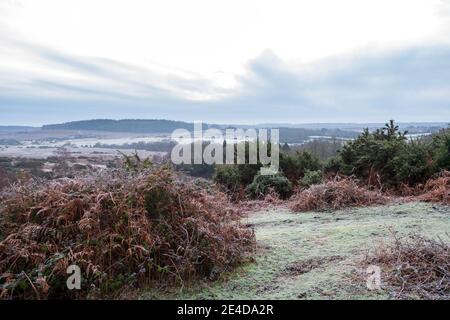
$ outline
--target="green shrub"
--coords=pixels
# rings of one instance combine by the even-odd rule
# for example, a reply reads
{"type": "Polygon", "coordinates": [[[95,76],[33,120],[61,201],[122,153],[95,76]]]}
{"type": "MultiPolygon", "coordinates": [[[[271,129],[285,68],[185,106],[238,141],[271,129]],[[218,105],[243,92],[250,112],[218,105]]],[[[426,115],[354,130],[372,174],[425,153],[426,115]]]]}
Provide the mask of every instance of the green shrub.
{"type": "Polygon", "coordinates": [[[214,172],[214,165],[211,165],[204,163],[200,164],[184,164],[176,165],[174,166],[176,170],[183,172],[185,174],[193,177],[210,178],[213,176],[214,172]]]}
{"type": "MultiPolygon", "coordinates": [[[[258,159],[256,164],[250,164],[249,149],[255,145],[248,142],[243,142],[240,146],[244,145],[245,150],[245,154],[244,159],[240,159],[246,163],[240,164],[233,164],[215,165],[215,172],[213,178],[214,181],[219,184],[229,192],[233,193],[244,188],[251,183],[258,172],[262,165],[258,159]]],[[[235,159],[238,159],[238,147],[236,144],[234,147],[234,155],[235,159]]],[[[258,145],[256,145],[256,150],[258,154],[258,145]]],[[[270,144],[268,148],[270,155],[270,144]]],[[[226,144],[224,144],[225,149],[226,144]]],[[[224,149],[224,154],[226,152],[224,149]]]]}
{"type": "Polygon", "coordinates": [[[323,175],[322,171],[318,170],[314,171],[308,171],[306,172],[304,177],[301,180],[300,185],[305,186],[303,187],[308,187],[312,185],[322,183],[323,181],[323,175]]]}
{"type": "Polygon", "coordinates": [[[412,185],[424,182],[431,177],[433,173],[450,168],[450,134],[448,130],[444,130],[430,138],[411,141],[406,140],[406,132],[400,132],[394,122],[390,121],[384,128],[379,129],[371,134],[366,128],[357,139],[348,143],[339,151],[338,158],[329,160],[325,167],[326,172],[338,172],[348,175],[354,175],[365,180],[370,184],[374,182],[379,183],[379,178],[383,184],[394,186],[404,183],[412,185]]]}
{"type": "Polygon", "coordinates": [[[262,198],[268,193],[270,189],[273,189],[280,197],[284,199],[289,197],[292,193],[292,184],[286,177],[279,173],[272,175],[261,175],[259,172],[254,178],[253,182],[246,188],[247,194],[252,198],[262,198]]]}
{"type": "Polygon", "coordinates": [[[214,175],[213,180],[224,188],[227,192],[235,192],[242,187],[241,179],[239,170],[237,165],[233,165],[222,165],[216,166],[214,175]]]}
{"type": "Polygon", "coordinates": [[[410,143],[404,145],[402,149],[398,150],[397,155],[392,160],[391,164],[395,173],[395,183],[416,184],[425,182],[433,173],[433,163],[427,146],[418,142],[411,141],[410,143]]]}
{"type": "Polygon", "coordinates": [[[340,155],[335,155],[337,156],[333,156],[327,159],[324,165],[324,172],[326,173],[330,173],[335,174],[339,172],[342,172],[344,164],[342,159],[340,155]]]}
{"type": "Polygon", "coordinates": [[[315,171],[321,169],[321,164],[318,158],[307,151],[303,151],[299,152],[298,151],[294,153],[280,153],[280,168],[285,176],[292,182],[296,183],[299,179],[303,177],[307,171],[315,171]]]}
{"type": "Polygon", "coordinates": [[[355,175],[366,180],[370,183],[377,182],[380,177],[383,183],[394,184],[397,182],[396,171],[397,167],[394,164],[393,159],[407,147],[408,143],[405,136],[406,132],[401,133],[392,120],[383,128],[371,133],[366,128],[361,135],[353,141],[349,142],[339,151],[339,155],[342,160],[340,172],[346,175],[355,175]]]}
{"type": "Polygon", "coordinates": [[[258,164],[239,164],[237,165],[236,165],[239,176],[239,180],[241,184],[241,185],[245,186],[251,183],[259,171],[262,165],[258,164]]]}
{"type": "Polygon", "coordinates": [[[435,163],[437,171],[446,170],[450,170],[450,129],[441,131],[443,132],[434,136],[432,141],[433,157],[435,159],[435,163]]]}
{"type": "Polygon", "coordinates": [[[376,174],[380,175],[383,179],[383,181],[391,181],[395,175],[395,171],[390,162],[395,156],[400,148],[401,149],[408,143],[402,139],[383,140],[376,138],[376,135],[372,134],[369,135],[363,134],[354,141],[347,143],[340,152],[343,164],[341,169],[343,173],[347,175],[354,174],[365,179],[369,179],[376,174]]]}

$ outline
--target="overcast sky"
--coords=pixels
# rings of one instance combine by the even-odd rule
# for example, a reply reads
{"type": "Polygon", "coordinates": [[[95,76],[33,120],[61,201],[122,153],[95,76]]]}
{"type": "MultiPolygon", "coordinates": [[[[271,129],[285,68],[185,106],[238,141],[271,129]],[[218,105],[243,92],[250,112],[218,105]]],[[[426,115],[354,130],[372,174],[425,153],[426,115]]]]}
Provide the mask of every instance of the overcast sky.
{"type": "Polygon", "coordinates": [[[382,122],[391,118],[401,121],[450,121],[450,0],[311,0],[307,1],[259,0],[166,0],[154,1],[122,0],[0,0],[0,125],[15,124],[32,125],[93,118],[156,118],[223,123],[287,122],[292,123],[325,122],[382,122]]]}

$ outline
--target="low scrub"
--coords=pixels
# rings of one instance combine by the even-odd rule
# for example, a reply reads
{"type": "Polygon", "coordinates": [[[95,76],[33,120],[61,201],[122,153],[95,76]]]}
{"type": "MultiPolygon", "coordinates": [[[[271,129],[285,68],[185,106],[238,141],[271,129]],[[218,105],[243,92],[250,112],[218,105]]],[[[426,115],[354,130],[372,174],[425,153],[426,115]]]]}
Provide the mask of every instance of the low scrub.
{"type": "Polygon", "coordinates": [[[318,170],[316,171],[306,171],[305,175],[301,180],[300,185],[304,187],[309,187],[315,184],[318,184],[323,182],[323,175],[322,171],[318,170]]]}
{"type": "Polygon", "coordinates": [[[450,205],[450,171],[443,171],[434,178],[429,179],[425,185],[423,194],[419,196],[419,199],[423,201],[441,203],[446,205],[450,205]]]}
{"type": "Polygon", "coordinates": [[[146,285],[182,283],[197,278],[215,279],[221,273],[246,260],[247,254],[254,246],[254,233],[238,224],[239,213],[232,209],[225,195],[217,192],[211,194],[186,181],[180,181],[171,170],[163,168],[154,168],[135,173],[116,171],[101,175],[74,179],[56,180],[42,184],[18,186],[0,198],[0,297],[4,299],[17,298],[69,298],[112,297],[123,294],[124,290],[146,285]],[[79,266],[82,273],[81,290],[66,290],[67,268],[73,264],[79,266]]]}
{"type": "Polygon", "coordinates": [[[393,298],[400,299],[418,298],[425,299],[447,299],[450,295],[450,246],[443,241],[425,238],[419,235],[411,235],[401,238],[396,237],[392,244],[380,246],[372,255],[366,257],[365,262],[368,265],[378,265],[382,270],[382,283],[387,282],[387,289],[393,291],[393,298]]]}
{"type": "Polygon", "coordinates": [[[300,181],[301,177],[302,179],[308,171],[314,171],[321,170],[322,166],[320,160],[314,155],[307,151],[297,151],[295,152],[284,152],[280,154],[280,168],[283,173],[291,182],[295,184],[300,181]]]}
{"type": "Polygon", "coordinates": [[[279,173],[271,175],[261,175],[259,172],[254,178],[253,182],[245,189],[250,198],[256,199],[260,199],[265,198],[265,196],[274,191],[280,198],[285,199],[289,197],[292,193],[292,185],[290,181],[285,177],[279,173]]]}
{"type": "Polygon", "coordinates": [[[318,211],[339,209],[347,207],[357,206],[361,206],[386,203],[386,199],[380,192],[372,191],[359,186],[355,180],[351,178],[345,178],[341,179],[337,178],[334,180],[325,181],[325,183],[313,185],[307,189],[302,189],[295,195],[292,198],[290,206],[292,210],[297,212],[318,210],[318,211]]]}
{"type": "Polygon", "coordinates": [[[432,136],[415,139],[407,139],[407,132],[400,132],[398,127],[392,120],[383,127],[372,132],[367,129],[356,139],[345,144],[335,157],[326,162],[325,167],[325,173],[338,173],[346,175],[353,175],[370,185],[380,187],[386,187],[392,189],[405,188],[404,186],[413,187],[423,184],[437,172],[444,170],[449,170],[450,160],[450,131],[446,129],[432,136]]]}

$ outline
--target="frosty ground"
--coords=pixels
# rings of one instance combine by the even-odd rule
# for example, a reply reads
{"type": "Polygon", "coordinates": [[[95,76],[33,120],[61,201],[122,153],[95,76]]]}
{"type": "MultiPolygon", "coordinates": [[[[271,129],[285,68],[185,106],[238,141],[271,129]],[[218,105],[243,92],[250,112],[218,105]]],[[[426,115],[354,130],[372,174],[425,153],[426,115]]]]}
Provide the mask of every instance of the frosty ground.
{"type": "Polygon", "coordinates": [[[394,293],[383,280],[383,270],[381,270],[381,290],[369,290],[366,285],[365,267],[362,262],[363,258],[380,244],[389,242],[394,234],[405,235],[413,233],[449,241],[448,233],[450,229],[450,208],[442,205],[418,202],[405,202],[373,207],[365,207],[326,212],[317,212],[295,213],[284,207],[274,207],[248,214],[242,221],[255,229],[257,244],[257,252],[254,262],[245,265],[218,281],[194,285],[187,284],[181,288],[162,291],[158,289],[145,291],[140,298],[145,299],[342,299],[391,299],[394,293]]]}

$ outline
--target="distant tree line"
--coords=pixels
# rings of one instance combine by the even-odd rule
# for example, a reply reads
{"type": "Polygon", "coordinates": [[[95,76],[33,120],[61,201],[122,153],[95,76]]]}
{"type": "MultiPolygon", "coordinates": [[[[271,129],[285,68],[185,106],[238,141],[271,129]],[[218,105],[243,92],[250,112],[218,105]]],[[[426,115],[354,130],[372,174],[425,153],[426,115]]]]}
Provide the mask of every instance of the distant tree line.
{"type": "MultiPolygon", "coordinates": [[[[141,120],[137,119],[117,120],[100,119],[96,120],[76,121],[59,124],[44,125],[42,128],[45,130],[87,130],[96,131],[119,132],[146,133],[171,133],[177,129],[185,129],[189,131],[193,131],[194,127],[193,123],[179,121],[163,120],[141,120]]],[[[307,141],[312,136],[325,136],[332,137],[353,138],[357,137],[358,133],[353,131],[349,131],[338,129],[325,128],[319,129],[293,128],[279,127],[280,142],[297,143],[307,141]]],[[[228,128],[234,129],[240,126],[226,126],[203,124],[204,129],[212,127],[224,130],[228,128]]]]}
{"type": "Polygon", "coordinates": [[[96,120],[76,121],[59,124],[44,125],[41,129],[48,130],[91,130],[96,131],[119,132],[146,133],[169,133],[177,129],[186,129],[192,131],[194,124],[180,121],[162,120],[153,119],[149,120],[130,119],[120,120],[98,119],[96,120]]]}

